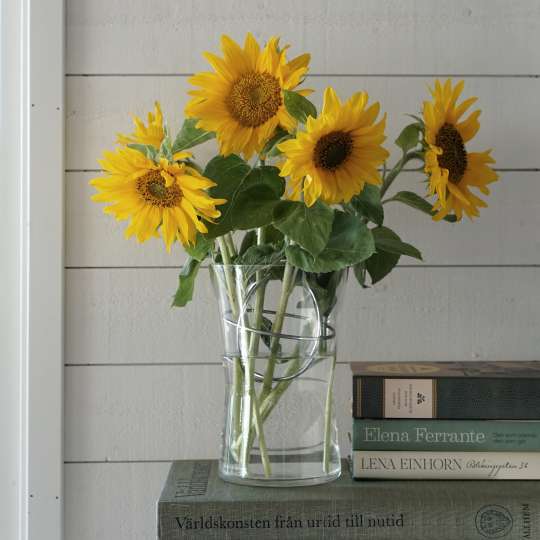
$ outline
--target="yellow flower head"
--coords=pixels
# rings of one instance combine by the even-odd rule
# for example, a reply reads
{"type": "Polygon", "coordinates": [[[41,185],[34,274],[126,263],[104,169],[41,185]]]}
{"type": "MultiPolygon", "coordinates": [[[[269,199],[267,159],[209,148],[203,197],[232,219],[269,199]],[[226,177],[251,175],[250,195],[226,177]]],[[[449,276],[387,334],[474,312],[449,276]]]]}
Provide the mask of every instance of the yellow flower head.
{"type": "Polygon", "coordinates": [[[280,166],[282,177],[291,176],[287,195],[294,200],[300,200],[302,191],[306,205],[311,206],[319,199],[330,204],[349,202],[353,196],[360,193],[366,183],[381,184],[380,172],[376,169],[388,158],[388,152],[381,146],[384,141],[385,117],[376,122],[380,107],[378,102],[367,107],[368,95],[364,92],[355,93],[349,100],[342,104],[332,87],[325,89],[323,109],[321,115],[316,119],[309,117],[306,124],[306,132],[298,132],[296,138],[281,143],[278,147],[284,153],[286,160],[280,166]]]}
{"type": "Polygon", "coordinates": [[[429,178],[429,194],[438,196],[433,208],[437,211],[433,219],[438,220],[453,212],[459,221],[465,213],[470,219],[479,215],[479,208],[488,206],[485,202],[470,191],[471,186],[485,194],[489,194],[488,184],[497,180],[498,176],[489,165],[496,162],[490,155],[490,150],[479,153],[467,153],[465,144],[474,137],[480,126],[478,120],[481,110],[473,111],[466,119],[461,120],[462,116],[477,99],[475,96],[456,104],[465,83],[461,81],[453,87],[449,78],[443,85],[436,79],[434,90],[430,89],[434,100],[424,102],[423,115],[425,126],[425,140],[427,147],[425,154],[425,171],[429,178]]]}
{"type": "Polygon", "coordinates": [[[159,149],[165,135],[163,124],[163,117],[160,105],[156,100],[154,108],[154,113],[150,112],[148,114],[148,126],[145,126],[143,121],[137,116],[133,114],[133,122],[135,125],[135,131],[130,135],[118,134],[117,139],[118,142],[125,145],[135,143],[154,146],[155,148],[159,149]]]}
{"type": "MultiPolygon", "coordinates": [[[[301,83],[307,71],[310,57],[307,53],[287,62],[286,57],[286,47],[280,50],[278,38],[272,37],[262,49],[252,35],[248,32],[243,48],[226,35],[221,37],[221,46],[224,57],[219,57],[209,52],[205,53],[205,57],[213,68],[215,72],[202,72],[190,78],[190,83],[201,88],[188,92],[193,97],[186,107],[185,112],[186,116],[200,119],[196,127],[216,133],[221,154],[242,153],[248,160],[255,152],[259,152],[278,125],[291,132],[295,128],[296,122],[287,112],[284,105],[283,89],[291,90],[301,83]]],[[[309,90],[299,92],[307,96],[309,90]]]]}
{"type": "MultiPolygon", "coordinates": [[[[205,190],[216,184],[199,174],[196,170],[182,162],[161,159],[156,163],[137,150],[122,147],[113,152],[109,151],[104,152],[104,159],[98,161],[106,173],[105,177],[95,178],[89,182],[99,191],[91,198],[95,201],[113,203],[104,208],[104,212],[115,216],[117,220],[131,219],[125,233],[126,239],[134,235],[140,243],[152,237],[162,236],[168,252],[175,238],[184,245],[193,245],[197,231],[204,233],[208,231],[203,220],[211,220],[221,215],[215,206],[227,202],[223,199],[212,199],[205,190]]],[[[173,156],[178,160],[190,157],[188,151],[173,156]]]]}

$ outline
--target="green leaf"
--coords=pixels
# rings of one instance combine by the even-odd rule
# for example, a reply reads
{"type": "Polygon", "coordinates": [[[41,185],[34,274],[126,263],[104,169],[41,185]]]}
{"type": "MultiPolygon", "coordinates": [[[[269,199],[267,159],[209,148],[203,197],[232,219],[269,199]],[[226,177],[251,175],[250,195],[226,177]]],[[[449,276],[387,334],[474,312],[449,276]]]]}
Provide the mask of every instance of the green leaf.
{"type": "Polygon", "coordinates": [[[353,197],[350,202],[354,209],[362,216],[378,225],[382,225],[384,218],[384,211],[381,203],[380,188],[370,184],[366,184],[360,194],[353,197]]]}
{"type": "Polygon", "coordinates": [[[393,231],[386,227],[378,227],[371,230],[374,239],[377,252],[382,251],[399,255],[405,255],[422,261],[422,257],[420,251],[410,244],[402,242],[398,235],[393,231]]]}
{"type": "Polygon", "coordinates": [[[334,211],[327,205],[319,201],[310,207],[307,207],[303,202],[287,201],[281,201],[274,211],[275,227],[314,256],[318,255],[325,247],[329,239],[334,218],[334,211]]]}
{"type": "MultiPolygon", "coordinates": [[[[358,282],[361,286],[363,288],[368,288],[366,284],[366,266],[365,266],[367,261],[364,261],[360,263],[355,265],[354,264],[353,271],[354,269],[354,274],[358,282]]],[[[375,254],[370,257],[371,259],[375,254]]]]}
{"type": "MultiPolygon", "coordinates": [[[[263,316],[262,319],[261,329],[265,332],[272,333],[273,323],[269,318],[263,316]]],[[[265,346],[270,350],[272,346],[273,340],[272,336],[267,334],[262,334],[261,338],[265,346]]],[[[275,353],[278,359],[282,353],[282,345],[278,343],[277,350],[275,353]]]]}
{"type": "Polygon", "coordinates": [[[195,280],[201,263],[195,259],[189,258],[179,275],[179,283],[177,291],[172,302],[172,306],[179,307],[183,307],[191,301],[193,296],[195,280]]]}
{"type": "Polygon", "coordinates": [[[341,272],[330,272],[328,273],[308,273],[306,276],[306,280],[315,297],[322,316],[329,316],[337,301],[336,291],[342,277],[341,272]]]}
{"type": "Polygon", "coordinates": [[[173,158],[172,147],[172,143],[170,138],[168,134],[163,139],[161,145],[160,144],[159,154],[166,158],[169,162],[172,162],[173,158]]]}
{"type": "Polygon", "coordinates": [[[208,162],[203,174],[204,176],[213,180],[218,183],[223,182],[242,182],[251,170],[249,164],[240,157],[234,154],[225,157],[218,155],[208,162]]]}
{"type": "Polygon", "coordinates": [[[254,168],[248,176],[244,184],[244,189],[237,197],[233,206],[233,220],[234,228],[245,230],[268,225],[273,222],[273,214],[275,207],[279,202],[284,191],[284,184],[283,180],[279,175],[279,168],[268,166],[254,168]]]}
{"type": "Polygon", "coordinates": [[[236,262],[236,264],[246,265],[270,265],[275,264],[282,259],[282,253],[276,250],[275,246],[271,244],[262,244],[260,245],[254,245],[248,248],[236,262]]]}
{"type": "Polygon", "coordinates": [[[419,123],[414,123],[407,126],[403,129],[398,137],[395,142],[403,151],[405,153],[419,145],[422,128],[419,123]]]}
{"type": "Polygon", "coordinates": [[[158,151],[154,146],[135,143],[126,145],[128,146],[126,147],[136,150],[140,152],[148,158],[156,162],[158,151]]]}
{"type": "Polygon", "coordinates": [[[256,245],[257,239],[257,235],[255,230],[250,230],[245,233],[240,246],[239,253],[240,258],[251,246],[256,245]]]}
{"type": "MultiPolygon", "coordinates": [[[[269,225],[264,227],[264,243],[273,245],[276,252],[281,252],[283,255],[283,246],[284,238],[283,234],[272,225],[269,225]]],[[[257,244],[257,230],[249,230],[243,237],[239,251],[239,256],[241,256],[251,247],[257,244]]]]}
{"type": "Polygon", "coordinates": [[[384,227],[380,227],[372,230],[376,244],[377,252],[364,262],[365,267],[371,278],[372,284],[376,284],[389,274],[398,263],[400,258],[400,254],[383,251],[384,241],[389,239],[397,243],[401,243],[400,237],[392,230],[384,227]]]}
{"type": "Polygon", "coordinates": [[[284,102],[287,112],[297,120],[302,123],[305,124],[309,116],[316,118],[317,116],[317,111],[313,103],[303,96],[295,92],[287,90],[284,90],[284,102]]]}
{"type": "Polygon", "coordinates": [[[188,254],[193,258],[200,262],[204,261],[208,254],[212,249],[215,242],[204,235],[198,232],[196,238],[195,244],[192,246],[186,246],[185,249],[188,254]]]}
{"type": "Polygon", "coordinates": [[[277,229],[274,225],[270,225],[265,228],[265,237],[266,243],[270,243],[278,246],[282,245],[284,240],[284,236],[282,232],[277,229]]]}
{"type": "Polygon", "coordinates": [[[215,137],[215,133],[206,131],[198,128],[196,126],[198,119],[192,118],[185,119],[181,129],[178,133],[172,146],[172,152],[173,154],[183,150],[186,150],[203,143],[215,137]]]}
{"type": "Polygon", "coordinates": [[[375,246],[373,236],[371,232],[359,217],[335,210],[335,215],[331,234],[327,245],[324,250],[315,257],[298,245],[287,246],[286,253],[287,259],[295,266],[309,272],[328,272],[345,268],[356,264],[366,259],[375,252],[375,246]]]}
{"type": "Polygon", "coordinates": [[[279,174],[277,167],[265,166],[251,169],[247,163],[235,154],[227,157],[218,156],[210,161],[205,170],[204,175],[218,183],[208,191],[213,198],[223,198],[227,200],[226,204],[220,206],[221,216],[217,222],[208,224],[208,238],[215,238],[236,229],[250,229],[270,224],[273,220],[273,212],[284,191],[284,183],[279,174]]]}
{"type": "MultiPolygon", "coordinates": [[[[387,202],[395,201],[396,202],[400,202],[418,210],[431,216],[433,216],[437,213],[432,209],[432,205],[426,200],[414,192],[404,191],[400,191],[391,198],[386,201],[387,202]]],[[[448,222],[456,222],[457,220],[456,215],[447,215],[443,219],[448,222]]]]}
{"type": "Polygon", "coordinates": [[[293,135],[289,133],[281,127],[278,127],[275,132],[273,136],[268,141],[263,148],[261,154],[264,158],[277,156],[281,154],[281,151],[277,147],[280,143],[293,137],[293,135]]]}
{"type": "Polygon", "coordinates": [[[269,188],[277,199],[281,198],[284,192],[285,187],[285,183],[283,179],[279,174],[280,170],[274,166],[263,165],[265,166],[254,167],[251,171],[246,181],[249,185],[248,187],[264,186],[269,188]]]}
{"type": "Polygon", "coordinates": [[[370,276],[372,284],[374,284],[380,281],[393,270],[398,263],[400,256],[399,254],[389,253],[382,251],[380,251],[372,255],[364,264],[370,276]]]}

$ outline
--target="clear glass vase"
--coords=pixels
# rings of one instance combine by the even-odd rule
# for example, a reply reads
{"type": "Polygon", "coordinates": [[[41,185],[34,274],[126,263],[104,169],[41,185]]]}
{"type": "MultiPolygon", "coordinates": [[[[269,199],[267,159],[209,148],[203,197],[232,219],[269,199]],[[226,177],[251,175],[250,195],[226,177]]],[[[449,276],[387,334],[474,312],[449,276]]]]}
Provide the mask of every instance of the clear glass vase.
{"type": "Polygon", "coordinates": [[[335,318],[341,290],[347,273],[340,271],[323,274],[306,273],[287,264],[266,266],[215,265],[210,269],[220,308],[225,350],[223,358],[226,384],[225,414],[220,465],[220,474],[224,480],[248,485],[287,486],[312,485],[330,481],[340,476],[341,468],[334,408],[333,387],[336,359],[336,341],[335,318]]]}

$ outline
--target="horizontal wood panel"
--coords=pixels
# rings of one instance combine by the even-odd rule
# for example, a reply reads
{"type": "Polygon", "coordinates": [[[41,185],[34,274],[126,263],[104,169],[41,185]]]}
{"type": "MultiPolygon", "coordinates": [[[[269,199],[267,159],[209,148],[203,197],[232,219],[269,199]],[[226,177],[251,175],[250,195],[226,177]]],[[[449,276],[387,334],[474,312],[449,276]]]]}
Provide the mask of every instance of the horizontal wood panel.
{"type": "MultiPolygon", "coordinates": [[[[402,238],[422,250],[426,264],[446,265],[499,264],[540,264],[540,172],[501,172],[501,180],[492,186],[492,194],[486,199],[490,207],[483,210],[480,218],[473,222],[465,219],[459,224],[435,223],[427,216],[400,204],[392,203],[385,207],[387,224],[398,232],[402,238]]],[[[186,254],[178,244],[168,254],[161,239],[151,239],[142,245],[133,238],[126,240],[123,233],[127,222],[120,222],[102,213],[102,206],[89,200],[95,189],[88,185],[88,180],[96,175],[90,173],[66,173],[66,266],[71,267],[169,266],[179,266],[186,260],[186,254]]],[[[395,185],[395,190],[407,189],[422,194],[424,190],[422,174],[409,172],[401,176],[395,185]]],[[[401,264],[418,264],[414,259],[403,258],[401,264]]]]}
{"type": "MultiPolygon", "coordinates": [[[[346,362],[358,360],[383,361],[443,361],[476,359],[499,360],[537,360],[540,347],[540,287],[540,268],[465,268],[449,267],[434,268],[405,267],[396,269],[385,281],[371,289],[361,290],[351,275],[341,314],[339,361],[346,362]]],[[[170,299],[177,284],[177,271],[173,269],[78,269],[66,271],[66,363],[71,364],[194,363],[219,362],[222,352],[218,314],[206,269],[202,270],[196,286],[195,301],[184,309],[170,309],[170,299]]]]}
{"type": "Polygon", "coordinates": [[[204,458],[218,457],[224,398],[222,367],[216,366],[182,366],[90,367],[66,368],[65,461],[77,461],[140,460],[204,458]]]}
{"type": "Polygon", "coordinates": [[[281,35],[284,41],[294,45],[292,53],[312,52],[312,71],[316,73],[393,73],[536,74],[540,72],[540,57],[537,46],[540,32],[540,5],[535,0],[523,0],[519,2],[474,0],[418,0],[406,2],[398,0],[374,0],[329,2],[322,0],[308,1],[264,0],[256,2],[236,0],[200,0],[187,2],[134,0],[127,2],[104,0],[70,0],[67,4],[67,73],[168,73],[189,72],[204,68],[201,51],[217,49],[219,35],[225,33],[242,40],[247,30],[263,41],[273,34],[281,35]]]}
{"type": "MultiPolygon", "coordinates": [[[[163,460],[206,458],[218,458],[219,454],[224,404],[224,379],[221,365],[207,366],[139,366],[67,367],[66,372],[65,460],[70,461],[163,460]]],[[[351,428],[351,387],[349,366],[342,364],[337,367],[335,379],[335,405],[340,431],[340,444],[344,456],[349,450],[348,436],[351,428]]]]}
{"type": "Polygon", "coordinates": [[[65,540],[152,540],[156,538],[156,505],[170,467],[170,463],[139,463],[129,464],[110,463],[106,464],[65,464],[65,524],[65,540]]]}
{"type": "MultiPolygon", "coordinates": [[[[186,77],[76,77],[67,79],[66,154],[66,169],[99,169],[97,161],[104,149],[112,148],[117,132],[130,132],[132,128],[130,114],[135,113],[145,117],[156,99],[161,100],[165,115],[174,134],[182,121],[188,86],[186,77]]],[[[540,109],[536,106],[540,91],[540,79],[524,78],[467,78],[465,96],[475,95],[479,97],[481,129],[468,146],[468,151],[482,151],[492,147],[498,168],[540,168],[540,156],[537,143],[540,138],[540,109]]],[[[411,121],[404,113],[416,113],[421,110],[423,101],[429,98],[428,88],[433,82],[433,78],[407,77],[307,77],[306,86],[316,90],[313,100],[320,105],[324,88],[331,84],[344,99],[358,90],[367,90],[371,100],[379,101],[383,111],[387,113],[387,147],[392,153],[391,164],[398,156],[394,142],[401,129],[411,121]]],[[[194,150],[197,158],[203,164],[217,151],[212,141],[194,150]]]]}

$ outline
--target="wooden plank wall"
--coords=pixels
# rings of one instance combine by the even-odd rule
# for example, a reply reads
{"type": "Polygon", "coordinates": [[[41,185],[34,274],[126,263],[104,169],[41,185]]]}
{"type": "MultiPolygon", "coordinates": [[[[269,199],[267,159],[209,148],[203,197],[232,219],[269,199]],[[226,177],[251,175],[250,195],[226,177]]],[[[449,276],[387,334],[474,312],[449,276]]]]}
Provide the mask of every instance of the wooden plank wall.
{"type": "MultiPolygon", "coordinates": [[[[353,360],[538,359],[540,347],[540,78],[540,5],[537,1],[473,0],[338,0],[334,1],[238,0],[67,0],[66,233],[66,357],[65,380],[66,540],[148,540],[155,537],[154,506],[171,459],[217,456],[223,396],[217,314],[205,269],[198,286],[196,303],[184,311],[168,309],[182,255],[178,249],[168,256],[157,241],[141,246],[122,238],[122,225],[101,214],[100,207],[90,202],[88,180],[98,173],[96,160],[102,149],[110,146],[117,131],[130,131],[129,112],[144,114],[158,98],[174,129],[180,123],[189,73],[206,68],[200,52],[216,49],[221,32],[240,39],[250,30],[261,40],[278,33],[299,53],[308,50],[314,55],[308,85],[320,91],[331,82],[343,96],[365,88],[389,114],[388,135],[391,142],[407,120],[401,113],[418,111],[434,76],[464,77],[468,94],[480,96],[482,128],[473,146],[480,150],[493,146],[502,179],[494,188],[489,207],[476,223],[435,224],[403,207],[388,208],[389,223],[425,252],[424,265],[407,260],[383,284],[365,292],[350,286],[342,319],[337,391],[337,407],[344,451],[350,422],[350,387],[346,363],[353,360]]],[[[422,177],[412,172],[403,177],[403,187],[416,188],[422,177]]],[[[197,153],[202,161],[212,154],[208,144],[197,153]]]]}

